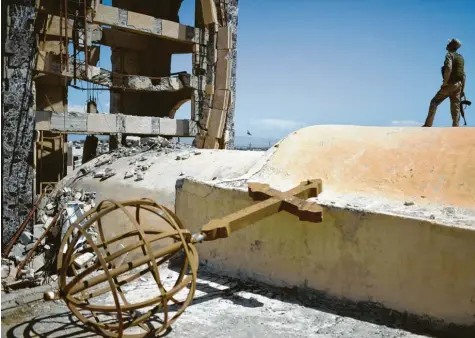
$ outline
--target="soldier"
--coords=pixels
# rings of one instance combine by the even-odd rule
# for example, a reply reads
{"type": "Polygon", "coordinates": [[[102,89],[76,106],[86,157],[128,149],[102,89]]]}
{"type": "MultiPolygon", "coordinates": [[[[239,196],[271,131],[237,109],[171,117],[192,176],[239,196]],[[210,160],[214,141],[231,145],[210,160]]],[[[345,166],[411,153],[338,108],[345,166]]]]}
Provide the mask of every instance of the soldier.
{"type": "Polygon", "coordinates": [[[462,45],[460,41],[456,39],[451,39],[446,47],[447,52],[444,65],[442,68],[443,84],[438,92],[430,102],[429,112],[423,127],[432,127],[433,122],[438,105],[442,103],[447,97],[450,97],[451,106],[452,124],[453,127],[458,127],[460,118],[460,106],[461,98],[465,85],[464,58],[456,52],[462,45]]]}

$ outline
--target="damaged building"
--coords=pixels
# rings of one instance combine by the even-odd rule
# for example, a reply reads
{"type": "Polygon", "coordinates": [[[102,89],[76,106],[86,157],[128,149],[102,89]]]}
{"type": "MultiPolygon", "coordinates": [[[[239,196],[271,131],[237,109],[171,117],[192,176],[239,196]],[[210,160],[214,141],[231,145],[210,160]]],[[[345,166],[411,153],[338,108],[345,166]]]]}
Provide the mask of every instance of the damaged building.
{"type": "Polygon", "coordinates": [[[296,130],[263,151],[247,151],[234,149],[234,120],[238,0],[193,0],[194,25],[184,25],[179,15],[183,0],[15,0],[2,2],[3,29],[2,242],[2,334],[8,337],[57,336],[147,337],[163,335],[170,338],[197,337],[475,337],[475,133],[473,128],[439,128],[314,125],[296,130]],[[88,95],[84,111],[68,110],[68,102],[74,91],[84,89],[88,95]],[[191,72],[172,70],[172,57],[189,54],[191,72]],[[110,95],[110,113],[102,113],[94,91],[101,89],[110,95]],[[111,49],[111,69],[100,68],[101,51],[111,49]],[[188,118],[177,119],[179,109],[188,101],[191,108],[188,118]],[[84,146],[73,140],[74,134],[85,135],[84,146]]]}
{"type": "Polygon", "coordinates": [[[12,0],[2,2],[3,126],[2,247],[11,240],[13,234],[25,219],[35,203],[34,197],[51,188],[68,174],[68,134],[87,134],[81,161],[86,162],[96,156],[97,135],[110,135],[109,145],[112,150],[123,146],[127,135],[140,136],[190,137],[197,148],[218,149],[233,149],[234,129],[233,122],[236,72],[237,0],[188,0],[195,2],[195,26],[188,26],[180,23],[179,13],[183,0],[166,0],[153,2],[145,0],[113,0],[107,4],[99,0],[12,0]],[[110,114],[99,113],[94,99],[88,100],[86,112],[68,111],[68,88],[77,87],[77,80],[110,90],[110,114]],[[171,73],[171,58],[177,54],[192,54],[192,72],[171,73]],[[103,69],[98,66],[102,46],[111,47],[111,69],[103,69]],[[175,112],[186,102],[191,102],[191,111],[188,119],[175,120],[175,112]]]}

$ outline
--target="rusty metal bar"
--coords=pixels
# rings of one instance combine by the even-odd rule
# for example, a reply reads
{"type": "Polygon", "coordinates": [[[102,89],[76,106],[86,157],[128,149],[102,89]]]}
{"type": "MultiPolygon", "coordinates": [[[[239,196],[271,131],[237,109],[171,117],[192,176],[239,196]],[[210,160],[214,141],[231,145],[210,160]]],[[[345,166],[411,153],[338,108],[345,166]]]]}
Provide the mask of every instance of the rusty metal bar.
{"type": "Polygon", "coordinates": [[[68,72],[69,70],[69,46],[68,27],[68,0],[64,0],[65,6],[65,40],[66,58],[66,65],[68,68],[68,72]]]}
{"type": "Polygon", "coordinates": [[[15,278],[18,279],[21,274],[21,271],[26,264],[30,261],[31,257],[41,242],[46,236],[52,227],[56,224],[59,217],[62,213],[64,210],[63,208],[61,211],[57,213],[50,224],[39,239],[38,239],[34,245],[27,254],[22,262],[18,265],[17,270],[17,272],[15,278]]]}
{"type": "MultiPolygon", "coordinates": [[[[60,52],[60,67],[62,73],[63,71],[63,40],[62,33],[63,35],[62,22],[62,18],[63,4],[60,0],[60,5],[59,3],[60,9],[60,18],[59,22],[60,28],[59,42],[60,52]]],[[[52,15],[51,18],[51,22],[53,18],[53,16],[52,15]]],[[[46,38],[46,33],[45,35],[45,40],[46,38]]],[[[66,24],[67,26],[67,21],[66,24]]]]}
{"type": "Polygon", "coordinates": [[[86,0],[81,0],[83,1],[84,19],[84,43],[85,63],[85,74],[87,79],[88,77],[88,54],[87,35],[88,31],[87,30],[87,9],[86,0]]]}
{"type": "Polygon", "coordinates": [[[44,195],[41,193],[37,201],[32,208],[27,216],[27,217],[13,237],[9,244],[7,246],[3,254],[4,257],[7,257],[11,250],[13,246],[16,242],[25,229],[28,223],[33,216],[41,201],[44,195]]]}

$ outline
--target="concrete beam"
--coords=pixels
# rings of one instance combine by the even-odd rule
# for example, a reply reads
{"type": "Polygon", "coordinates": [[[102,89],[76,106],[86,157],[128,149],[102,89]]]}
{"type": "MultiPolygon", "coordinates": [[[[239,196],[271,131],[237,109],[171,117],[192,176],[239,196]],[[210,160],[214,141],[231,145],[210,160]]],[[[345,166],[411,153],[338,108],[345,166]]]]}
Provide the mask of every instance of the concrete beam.
{"type": "MultiPolygon", "coordinates": [[[[72,35],[74,24],[74,19],[63,20],[61,23],[61,17],[50,14],[46,14],[42,18],[35,21],[35,31],[42,36],[40,40],[45,36],[51,39],[55,39],[58,44],[60,36],[65,37],[67,32],[68,38],[72,39],[73,35],[72,35]]],[[[98,42],[101,38],[101,27],[96,24],[88,24],[88,46],[93,42],[98,42]]]]}
{"type": "MultiPolygon", "coordinates": [[[[155,47],[169,51],[173,54],[183,54],[192,53],[194,44],[190,43],[182,43],[181,41],[162,39],[158,39],[154,36],[141,34],[134,31],[125,31],[114,28],[102,27],[97,24],[90,24],[88,31],[88,42],[92,42],[107,46],[114,47],[125,48],[135,50],[150,50],[150,45],[156,45],[155,47]]],[[[61,34],[60,17],[52,15],[47,15],[44,20],[37,20],[35,31],[42,35],[46,35],[59,49],[59,38],[61,34]]],[[[68,20],[67,30],[69,38],[72,38],[73,20],[68,20]]],[[[65,22],[63,20],[62,27],[63,36],[65,36],[66,30],[65,22]]],[[[41,48],[39,50],[45,50],[41,48]]]]}
{"type": "Polygon", "coordinates": [[[111,26],[111,27],[130,31],[138,34],[142,34],[179,41],[185,43],[198,43],[200,35],[205,33],[201,29],[180,24],[176,22],[155,18],[151,16],[133,12],[123,9],[99,4],[93,19],[93,23],[111,26]]]}
{"type": "Polygon", "coordinates": [[[158,40],[151,36],[144,35],[133,32],[124,31],[110,28],[102,27],[102,38],[97,42],[103,45],[114,47],[125,48],[135,50],[150,50],[150,45],[155,44],[159,47],[171,52],[173,54],[187,54],[193,52],[193,44],[184,44],[180,42],[171,40],[158,40]]]}
{"type": "Polygon", "coordinates": [[[155,135],[164,136],[192,137],[197,135],[198,129],[196,122],[189,120],[179,120],[156,117],[146,117],[117,114],[90,114],[75,112],[59,113],[48,111],[37,111],[35,115],[36,125],[36,130],[83,134],[108,134],[123,133],[139,135],[147,135],[151,136],[155,135]]]}
{"type": "MultiPolygon", "coordinates": [[[[104,69],[94,66],[88,65],[86,74],[85,65],[78,64],[76,71],[76,78],[82,80],[112,88],[121,89],[127,91],[173,92],[178,91],[184,88],[191,88],[196,89],[205,87],[205,76],[196,76],[185,73],[169,77],[161,77],[159,84],[153,84],[152,78],[144,76],[130,76],[123,74],[116,74],[104,69]]],[[[38,55],[36,70],[42,73],[60,76],[70,78],[74,77],[74,66],[71,61],[68,68],[61,72],[60,65],[59,56],[55,55],[51,53],[39,52],[38,55]]]]}

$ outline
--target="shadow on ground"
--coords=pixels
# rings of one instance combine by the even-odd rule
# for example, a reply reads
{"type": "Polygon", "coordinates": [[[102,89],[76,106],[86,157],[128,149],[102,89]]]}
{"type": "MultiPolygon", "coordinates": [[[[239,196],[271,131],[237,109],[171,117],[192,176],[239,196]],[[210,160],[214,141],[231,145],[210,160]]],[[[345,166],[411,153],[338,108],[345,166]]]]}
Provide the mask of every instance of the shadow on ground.
{"type": "MultiPolygon", "coordinates": [[[[248,299],[238,296],[237,292],[244,291],[263,296],[278,299],[285,302],[303,305],[309,308],[328,313],[391,328],[403,330],[414,334],[440,338],[475,338],[475,326],[463,326],[452,324],[448,324],[440,320],[429,317],[423,317],[405,312],[401,312],[389,309],[378,303],[370,302],[355,302],[350,300],[333,297],[323,292],[305,288],[280,288],[253,281],[247,282],[241,279],[236,279],[219,275],[214,271],[200,263],[200,280],[214,281],[218,278],[235,281],[236,286],[224,291],[218,291],[214,297],[212,292],[205,296],[201,302],[217,296],[223,298],[234,299],[238,302],[243,301],[242,306],[249,306],[248,299]]],[[[168,267],[173,270],[181,264],[175,262],[168,267]]],[[[197,299],[192,304],[201,301],[197,299]]]]}
{"type": "MultiPolygon", "coordinates": [[[[77,338],[97,337],[98,335],[88,330],[83,323],[76,318],[66,307],[61,306],[64,310],[58,313],[45,316],[42,314],[32,318],[20,309],[16,311],[6,315],[6,322],[19,323],[9,327],[8,331],[2,335],[7,338],[26,337],[54,337],[77,338]]],[[[240,296],[235,292],[242,291],[238,285],[225,290],[220,290],[207,284],[197,282],[197,289],[206,295],[194,298],[191,306],[200,304],[218,298],[227,299],[238,305],[251,308],[262,307],[262,303],[253,298],[248,299],[240,296]]],[[[181,304],[169,306],[169,311],[177,311],[181,306],[181,304]]],[[[167,337],[172,331],[171,327],[159,337],[167,337]]],[[[159,321],[158,316],[153,319],[159,321]]],[[[5,318],[1,318],[3,323],[5,318]]]]}
{"type": "MultiPolygon", "coordinates": [[[[202,282],[197,282],[197,290],[202,291],[203,295],[195,297],[190,307],[205,303],[217,298],[230,300],[236,305],[251,308],[263,307],[265,305],[257,299],[252,297],[248,298],[240,296],[239,292],[248,292],[253,294],[286,302],[305,306],[319,311],[391,328],[399,329],[415,334],[441,338],[458,337],[456,338],[475,337],[475,327],[465,327],[448,324],[434,319],[417,316],[388,309],[377,303],[363,302],[356,303],[348,300],[335,298],[321,292],[300,288],[279,288],[254,282],[249,282],[222,276],[202,266],[200,268],[199,278],[202,282]],[[228,285],[227,289],[221,290],[204,282],[215,282],[220,285],[228,285]]],[[[2,316],[2,324],[8,327],[7,332],[3,332],[3,336],[8,338],[19,337],[64,337],[69,338],[96,337],[97,335],[88,330],[66,307],[58,305],[55,314],[34,316],[33,312],[27,316],[7,315],[6,324],[2,316]]],[[[178,310],[181,306],[177,304],[169,307],[170,311],[178,310]]],[[[173,331],[170,327],[161,337],[165,337],[173,331]]],[[[171,264],[170,269],[175,270],[171,264]]]]}

